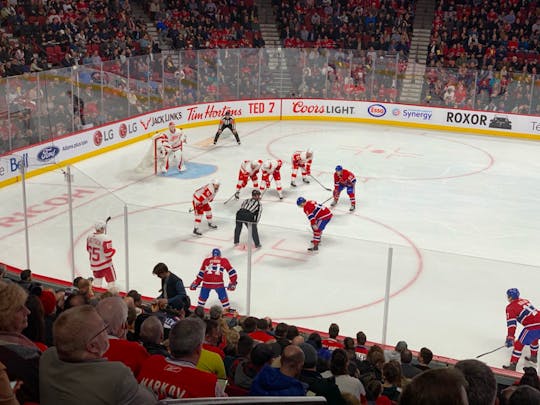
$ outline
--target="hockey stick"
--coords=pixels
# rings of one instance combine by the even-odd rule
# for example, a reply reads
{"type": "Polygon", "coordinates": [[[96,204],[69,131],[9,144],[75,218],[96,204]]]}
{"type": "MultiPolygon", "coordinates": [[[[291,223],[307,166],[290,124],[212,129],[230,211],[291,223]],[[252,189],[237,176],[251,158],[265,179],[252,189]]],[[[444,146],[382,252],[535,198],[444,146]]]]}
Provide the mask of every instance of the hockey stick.
{"type": "Polygon", "coordinates": [[[105,221],[105,228],[104,232],[106,235],[107,231],[107,227],[108,223],[111,219],[111,216],[108,216],[105,221]]]}
{"type": "Polygon", "coordinates": [[[229,197],[225,202],[224,200],[224,204],[227,204],[229,202],[235,197],[236,193],[237,192],[233,193],[234,194],[230,196],[232,197],[229,197]]]}
{"type": "Polygon", "coordinates": [[[321,204],[323,204],[323,205],[329,201],[334,198],[333,195],[332,196],[322,202],[321,204]]]}
{"type": "Polygon", "coordinates": [[[497,351],[507,346],[503,345],[499,347],[497,347],[497,348],[487,352],[481,354],[477,356],[475,357],[478,358],[479,358],[492,353],[497,351]]]}
{"type": "Polygon", "coordinates": [[[325,187],[317,178],[310,174],[308,175],[314,180],[324,189],[328,191],[332,191],[332,189],[325,187]]]}

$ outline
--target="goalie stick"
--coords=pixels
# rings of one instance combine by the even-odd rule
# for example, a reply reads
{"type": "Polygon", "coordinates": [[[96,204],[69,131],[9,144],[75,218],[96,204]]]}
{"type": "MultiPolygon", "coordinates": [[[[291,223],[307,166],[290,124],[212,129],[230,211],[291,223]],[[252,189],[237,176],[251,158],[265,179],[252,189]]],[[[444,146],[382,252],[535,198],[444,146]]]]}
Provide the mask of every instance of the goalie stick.
{"type": "Polygon", "coordinates": [[[495,352],[507,346],[503,345],[499,347],[497,347],[497,348],[481,354],[475,357],[478,358],[482,357],[484,356],[495,352]]]}
{"type": "Polygon", "coordinates": [[[328,191],[332,191],[332,189],[325,187],[317,178],[310,174],[308,175],[315,181],[324,189],[328,191]]]}

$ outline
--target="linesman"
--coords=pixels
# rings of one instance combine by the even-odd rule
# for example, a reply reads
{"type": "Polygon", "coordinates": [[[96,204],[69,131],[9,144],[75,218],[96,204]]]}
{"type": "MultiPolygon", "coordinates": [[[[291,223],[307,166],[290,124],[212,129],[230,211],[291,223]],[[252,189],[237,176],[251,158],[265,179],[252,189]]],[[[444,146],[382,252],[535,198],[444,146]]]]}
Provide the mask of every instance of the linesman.
{"type": "Polygon", "coordinates": [[[252,197],[243,201],[241,207],[236,214],[236,225],[234,233],[234,242],[235,246],[239,244],[239,242],[242,226],[245,225],[249,230],[248,224],[251,224],[253,241],[256,249],[261,247],[258,233],[257,224],[260,218],[262,211],[262,206],[260,202],[261,196],[261,192],[256,189],[252,191],[252,197]]]}

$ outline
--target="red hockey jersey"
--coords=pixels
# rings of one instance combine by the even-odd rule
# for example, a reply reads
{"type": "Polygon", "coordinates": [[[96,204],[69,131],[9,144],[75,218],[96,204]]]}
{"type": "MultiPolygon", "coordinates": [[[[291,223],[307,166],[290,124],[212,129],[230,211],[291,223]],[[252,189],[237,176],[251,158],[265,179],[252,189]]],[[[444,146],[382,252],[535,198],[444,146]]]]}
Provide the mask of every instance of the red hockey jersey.
{"type": "Polygon", "coordinates": [[[303,207],[303,210],[311,224],[315,224],[318,220],[328,220],[332,218],[332,214],[330,210],[326,207],[312,200],[308,200],[303,207]]]}
{"type": "Polygon", "coordinates": [[[214,256],[205,259],[202,264],[200,270],[194,283],[198,285],[202,282],[203,287],[211,289],[220,288],[224,287],[223,274],[227,271],[231,283],[236,284],[237,282],[237,274],[235,270],[227,259],[219,256],[214,256]]]}
{"type": "Polygon", "coordinates": [[[216,390],[217,376],[213,374],[196,369],[183,362],[176,362],[159,355],[153,355],[144,362],[141,371],[137,377],[139,383],[154,392],[160,400],[167,398],[191,398],[212,397],[216,397],[216,390]]]}
{"type": "Polygon", "coordinates": [[[535,329],[540,328],[540,314],[538,311],[527,299],[520,298],[511,301],[506,308],[507,330],[508,328],[507,337],[510,338],[514,338],[515,333],[518,322],[525,327],[535,329]]]}
{"type": "Polygon", "coordinates": [[[351,172],[345,169],[344,168],[341,172],[341,176],[339,176],[338,172],[334,172],[334,178],[335,188],[337,189],[340,185],[345,187],[349,187],[353,185],[356,181],[355,175],[351,172]]]}
{"type": "Polygon", "coordinates": [[[212,201],[215,198],[216,192],[212,184],[208,184],[196,190],[193,196],[193,201],[194,205],[203,205],[207,204],[212,201]]]}

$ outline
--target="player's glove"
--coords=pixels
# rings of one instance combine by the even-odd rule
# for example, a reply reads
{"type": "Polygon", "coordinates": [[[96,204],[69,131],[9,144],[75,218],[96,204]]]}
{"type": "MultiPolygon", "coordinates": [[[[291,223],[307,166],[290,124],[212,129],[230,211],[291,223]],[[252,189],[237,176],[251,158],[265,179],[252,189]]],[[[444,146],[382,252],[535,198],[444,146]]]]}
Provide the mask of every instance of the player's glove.
{"type": "Polygon", "coordinates": [[[196,290],[198,285],[196,283],[192,283],[190,286],[190,290],[196,290]]]}
{"type": "Polygon", "coordinates": [[[510,346],[511,348],[514,344],[514,339],[511,337],[507,337],[505,342],[505,346],[509,348],[510,346]]]}
{"type": "Polygon", "coordinates": [[[227,290],[232,291],[234,291],[236,288],[236,283],[229,283],[229,286],[228,284],[227,290]]]}

